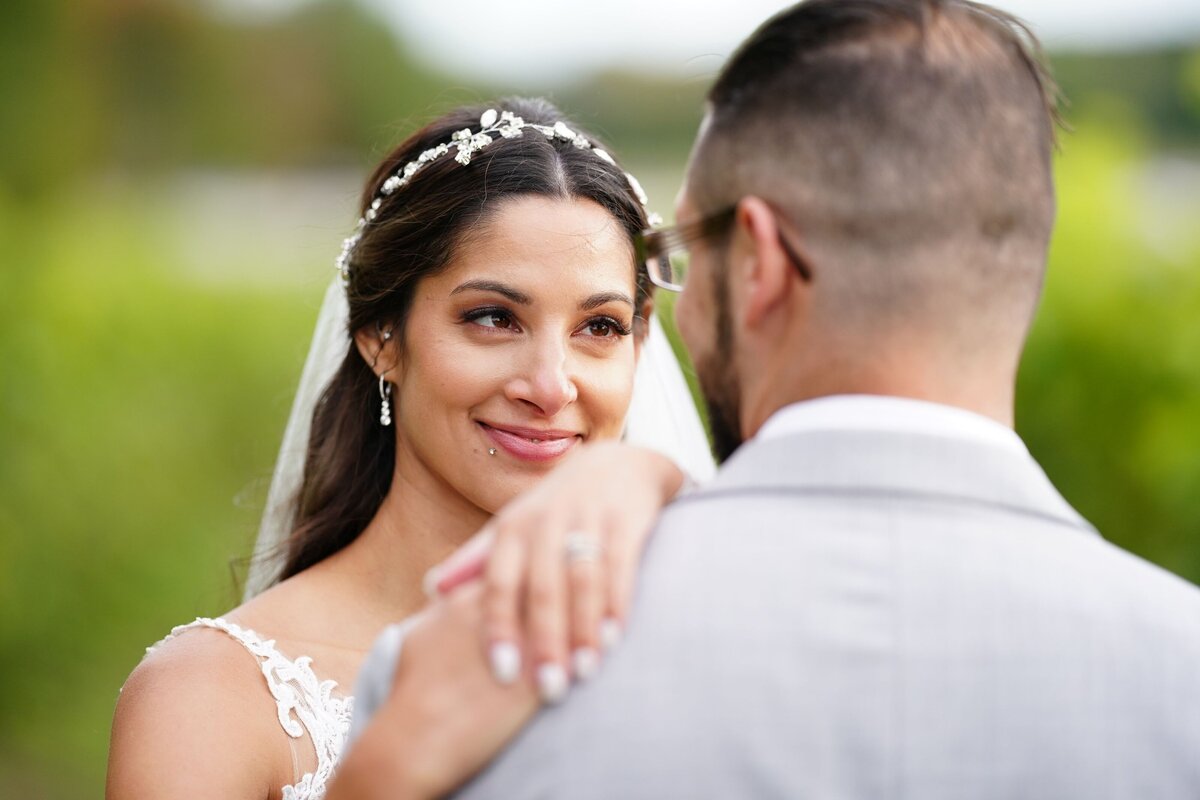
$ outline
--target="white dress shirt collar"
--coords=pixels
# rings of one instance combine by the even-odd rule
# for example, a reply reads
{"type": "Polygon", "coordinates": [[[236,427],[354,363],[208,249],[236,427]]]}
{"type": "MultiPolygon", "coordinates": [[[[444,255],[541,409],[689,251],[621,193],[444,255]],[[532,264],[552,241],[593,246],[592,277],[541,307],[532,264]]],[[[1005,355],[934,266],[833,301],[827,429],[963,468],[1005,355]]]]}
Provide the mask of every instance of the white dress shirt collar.
{"type": "Polygon", "coordinates": [[[988,417],[960,408],[927,401],[890,396],[864,395],[837,395],[794,403],[779,409],[762,425],[755,438],[768,439],[795,433],[822,430],[878,431],[925,434],[979,442],[1007,448],[1028,455],[1028,451],[1019,436],[1010,428],[988,417]]]}

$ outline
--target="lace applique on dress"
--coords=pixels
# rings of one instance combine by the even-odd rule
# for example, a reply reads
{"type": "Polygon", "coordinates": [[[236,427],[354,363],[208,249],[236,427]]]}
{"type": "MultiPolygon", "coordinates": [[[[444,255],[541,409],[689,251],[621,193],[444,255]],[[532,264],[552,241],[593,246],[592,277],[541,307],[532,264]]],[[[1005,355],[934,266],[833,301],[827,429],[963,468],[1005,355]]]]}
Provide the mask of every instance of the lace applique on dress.
{"type": "Polygon", "coordinates": [[[276,650],[274,640],[265,640],[255,632],[220,618],[199,618],[191,623],[175,627],[168,636],[155,645],[146,649],[148,653],[187,630],[204,627],[223,631],[240,643],[259,660],[262,673],[277,705],[278,722],[291,738],[301,738],[307,730],[316,750],[317,766],[314,771],[304,774],[299,781],[282,789],[283,800],[322,800],[348,733],[354,697],[338,697],[333,694],[337,686],[334,680],[319,680],[311,668],[312,659],[304,655],[292,661],[276,650]]]}

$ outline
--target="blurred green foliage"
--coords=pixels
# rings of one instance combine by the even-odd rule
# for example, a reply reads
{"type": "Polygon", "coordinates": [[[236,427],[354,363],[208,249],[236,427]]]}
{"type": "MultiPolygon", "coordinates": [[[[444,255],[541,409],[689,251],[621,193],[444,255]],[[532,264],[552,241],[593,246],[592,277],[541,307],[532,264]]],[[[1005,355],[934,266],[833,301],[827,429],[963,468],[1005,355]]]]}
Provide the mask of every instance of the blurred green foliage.
{"type": "MultiPolygon", "coordinates": [[[[0,27],[0,437],[0,679],[6,688],[0,727],[0,797],[38,798],[98,796],[103,780],[109,721],[119,685],[146,645],[195,615],[217,613],[237,602],[236,565],[249,551],[273,460],[321,296],[356,188],[341,187],[346,217],[327,220],[328,246],[297,250],[284,245],[305,223],[287,218],[272,228],[248,224],[217,233],[179,191],[206,175],[312,173],[341,168],[358,177],[390,143],[442,109],[518,87],[460,85],[411,60],[378,20],[348,0],[307,3],[290,15],[234,23],[200,2],[149,0],[8,0],[0,27]]],[[[1055,62],[1073,104],[1059,164],[1060,214],[1045,299],[1021,374],[1017,425],[1058,487],[1111,540],[1191,580],[1200,579],[1200,368],[1200,51],[1062,57],[1055,62]]],[[[576,86],[520,86],[521,93],[548,93],[622,152],[661,209],[668,210],[698,118],[704,83],[610,73],[576,86]]],[[[265,205],[284,200],[285,188],[266,189],[265,205]]]]}
{"type": "Polygon", "coordinates": [[[1175,46],[1158,50],[1111,53],[1071,53],[1054,57],[1054,75],[1071,107],[1086,109],[1090,102],[1116,97],[1135,102],[1138,116],[1145,122],[1146,144],[1156,148],[1169,147],[1194,148],[1200,139],[1200,49],[1175,46]]]}
{"type": "Polygon", "coordinates": [[[1018,392],[1017,427],[1059,490],[1110,539],[1194,581],[1200,578],[1200,379],[1200,162],[1155,154],[1149,148],[1150,133],[1140,125],[1136,109],[1111,97],[1072,116],[1077,133],[1066,137],[1057,165],[1060,205],[1045,294],[1023,365],[1018,392]]]}

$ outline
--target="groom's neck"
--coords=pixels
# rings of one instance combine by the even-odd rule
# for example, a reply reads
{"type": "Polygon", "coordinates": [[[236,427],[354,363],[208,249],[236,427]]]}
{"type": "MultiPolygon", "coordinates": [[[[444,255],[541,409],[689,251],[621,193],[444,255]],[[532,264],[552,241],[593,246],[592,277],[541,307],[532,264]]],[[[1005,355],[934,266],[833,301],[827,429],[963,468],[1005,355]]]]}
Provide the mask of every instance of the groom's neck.
{"type": "Polygon", "coordinates": [[[892,348],[877,349],[839,357],[827,352],[823,358],[809,362],[799,359],[789,361],[784,357],[770,360],[771,366],[751,374],[741,373],[742,432],[745,438],[752,437],[772,414],[790,404],[828,396],[859,394],[911,398],[961,408],[988,417],[1009,427],[1014,426],[1015,365],[997,366],[997,361],[981,353],[977,359],[952,359],[927,350],[898,351],[892,348]]]}

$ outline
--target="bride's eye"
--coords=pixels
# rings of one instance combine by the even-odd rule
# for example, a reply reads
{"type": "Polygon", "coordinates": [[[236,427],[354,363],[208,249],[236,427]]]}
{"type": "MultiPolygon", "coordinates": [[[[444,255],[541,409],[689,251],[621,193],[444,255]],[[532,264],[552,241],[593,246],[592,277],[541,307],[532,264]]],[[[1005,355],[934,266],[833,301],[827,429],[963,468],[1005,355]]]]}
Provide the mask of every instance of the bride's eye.
{"type": "Polygon", "coordinates": [[[583,328],[590,335],[599,338],[614,338],[629,335],[632,329],[612,317],[601,316],[590,319],[583,328]]]}
{"type": "Polygon", "coordinates": [[[504,309],[495,307],[473,309],[464,314],[464,320],[483,327],[505,330],[512,330],[517,328],[516,321],[511,313],[504,309]]]}

